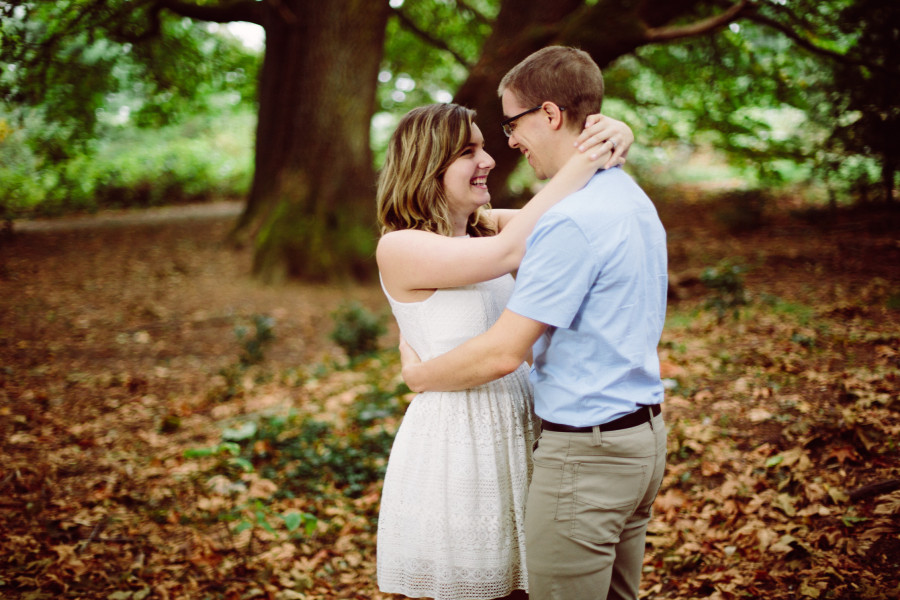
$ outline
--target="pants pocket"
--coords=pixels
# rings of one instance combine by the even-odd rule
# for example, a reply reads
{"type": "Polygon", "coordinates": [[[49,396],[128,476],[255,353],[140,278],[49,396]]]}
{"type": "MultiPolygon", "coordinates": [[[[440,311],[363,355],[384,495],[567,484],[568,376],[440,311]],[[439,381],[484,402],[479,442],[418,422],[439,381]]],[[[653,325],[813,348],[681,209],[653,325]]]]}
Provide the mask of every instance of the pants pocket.
{"type": "Polygon", "coordinates": [[[640,464],[590,464],[580,463],[574,473],[573,518],[571,534],[573,538],[600,544],[617,542],[627,520],[631,517],[645,493],[647,484],[647,466],[640,464]]]}

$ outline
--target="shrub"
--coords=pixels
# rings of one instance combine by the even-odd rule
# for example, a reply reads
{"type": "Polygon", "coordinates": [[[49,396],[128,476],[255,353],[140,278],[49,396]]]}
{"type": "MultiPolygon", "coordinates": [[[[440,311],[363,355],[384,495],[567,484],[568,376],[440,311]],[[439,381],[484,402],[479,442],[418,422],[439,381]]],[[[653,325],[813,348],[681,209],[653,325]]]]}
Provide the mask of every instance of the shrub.
{"type": "Polygon", "coordinates": [[[706,267],[700,277],[702,283],[715,294],[706,301],[706,308],[716,310],[719,321],[723,320],[726,313],[731,309],[734,318],[738,318],[740,307],[748,304],[748,299],[744,284],[743,273],[747,270],[742,265],[732,262],[729,258],[721,261],[714,267],[706,267]]]}
{"type": "Polygon", "coordinates": [[[240,325],[235,328],[235,334],[242,347],[242,353],[240,359],[240,364],[247,366],[262,363],[264,356],[264,350],[275,337],[273,329],[274,324],[274,320],[270,317],[258,314],[254,314],[251,318],[256,331],[251,335],[247,326],[240,325]]]}
{"type": "Polygon", "coordinates": [[[0,114],[0,184],[0,219],[11,220],[26,212],[40,202],[43,194],[42,181],[37,170],[36,161],[27,146],[24,129],[15,127],[0,114]]]}
{"type": "Polygon", "coordinates": [[[156,206],[246,194],[252,177],[252,128],[254,116],[249,113],[222,114],[208,123],[196,123],[196,119],[158,129],[138,129],[131,127],[110,127],[104,137],[87,146],[66,148],[66,152],[52,158],[43,157],[33,150],[35,140],[40,140],[48,128],[35,118],[25,119],[23,126],[14,126],[0,113],[0,205],[0,218],[13,219],[81,212],[94,212],[100,209],[156,206]]]}
{"type": "Polygon", "coordinates": [[[378,338],[386,332],[385,317],[375,315],[357,302],[350,302],[342,305],[331,314],[335,326],[329,337],[342,348],[351,360],[370,355],[378,350],[378,338]]]}

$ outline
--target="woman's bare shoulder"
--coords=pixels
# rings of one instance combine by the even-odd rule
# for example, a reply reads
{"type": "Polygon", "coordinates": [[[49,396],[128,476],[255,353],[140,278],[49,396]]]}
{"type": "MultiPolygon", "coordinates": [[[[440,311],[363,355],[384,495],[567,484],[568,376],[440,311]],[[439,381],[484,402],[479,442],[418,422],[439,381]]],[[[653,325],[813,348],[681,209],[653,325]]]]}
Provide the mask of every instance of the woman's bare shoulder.
{"type": "Polygon", "coordinates": [[[436,240],[445,239],[445,237],[435,233],[418,230],[408,229],[402,229],[389,232],[382,235],[377,242],[376,251],[376,259],[380,261],[390,257],[395,257],[399,255],[407,255],[413,248],[420,247],[423,243],[427,244],[431,240],[436,240]]]}

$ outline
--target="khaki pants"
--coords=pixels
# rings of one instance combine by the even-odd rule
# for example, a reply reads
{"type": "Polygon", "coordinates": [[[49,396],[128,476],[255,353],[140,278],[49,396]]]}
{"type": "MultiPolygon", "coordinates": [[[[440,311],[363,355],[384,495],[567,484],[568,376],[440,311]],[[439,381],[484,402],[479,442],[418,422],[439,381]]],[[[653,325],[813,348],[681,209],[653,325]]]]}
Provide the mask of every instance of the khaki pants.
{"type": "Polygon", "coordinates": [[[631,428],[608,432],[574,433],[542,432],[534,454],[534,470],[526,507],[526,557],[529,579],[529,596],[531,600],[575,600],[636,599],[641,575],[646,533],[651,514],[651,508],[662,481],[666,454],[666,429],[660,413],[649,422],[631,428]]]}

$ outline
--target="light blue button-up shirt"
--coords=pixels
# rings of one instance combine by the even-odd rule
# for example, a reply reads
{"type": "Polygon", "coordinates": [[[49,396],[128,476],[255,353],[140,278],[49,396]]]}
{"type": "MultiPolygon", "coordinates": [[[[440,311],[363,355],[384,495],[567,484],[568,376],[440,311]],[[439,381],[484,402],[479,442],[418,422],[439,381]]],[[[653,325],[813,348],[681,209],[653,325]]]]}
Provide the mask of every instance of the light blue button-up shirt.
{"type": "Polygon", "coordinates": [[[667,278],[666,234],[651,200],[620,167],[597,173],[584,188],[559,203],[541,218],[528,240],[526,254],[518,272],[515,290],[506,308],[520,315],[549,325],[547,332],[535,346],[531,378],[534,386],[536,414],[545,420],[573,426],[590,426],[605,423],[636,410],[636,404],[657,404],[663,401],[657,346],[661,336],[666,310],[667,278]]]}

